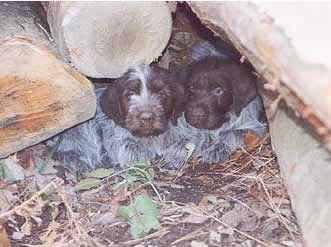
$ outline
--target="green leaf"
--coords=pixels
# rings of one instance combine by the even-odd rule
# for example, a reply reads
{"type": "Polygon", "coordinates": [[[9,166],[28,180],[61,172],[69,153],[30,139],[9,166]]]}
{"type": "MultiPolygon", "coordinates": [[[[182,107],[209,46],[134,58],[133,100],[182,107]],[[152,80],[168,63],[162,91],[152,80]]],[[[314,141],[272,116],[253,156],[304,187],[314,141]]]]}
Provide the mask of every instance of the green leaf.
{"type": "Polygon", "coordinates": [[[192,155],[196,147],[194,143],[187,143],[185,146],[187,153],[186,157],[186,161],[188,161],[192,155]]]}
{"type": "Polygon", "coordinates": [[[223,208],[227,208],[231,207],[231,205],[227,200],[223,199],[219,199],[218,201],[217,199],[217,204],[218,206],[223,208]]]}
{"type": "Polygon", "coordinates": [[[144,162],[139,162],[130,164],[130,167],[134,167],[145,168],[151,166],[151,165],[150,161],[146,161],[144,162]]]}
{"type": "Polygon", "coordinates": [[[151,215],[142,215],[140,219],[141,219],[141,221],[144,226],[144,232],[147,233],[148,233],[153,229],[157,230],[161,228],[161,225],[156,217],[151,215]]]}
{"type": "Polygon", "coordinates": [[[139,180],[140,179],[136,176],[132,174],[127,174],[126,179],[128,184],[131,184],[139,180]]]}
{"type": "Polygon", "coordinates": [[[118,210],[119,215],[123,217],[128,220],[130,220],[135,214],[135,212],[133,208],[129,206],[121,206],[118,210]]]}
{"type": "Polygon", "coordinates": [[[116,184],[112,187],[114,191],[116,191],[122,187],[123,186],[129,183],[128,182],[125,178],[124,180],[116,184]]]}
{"type": "Polygon", "coordinates": [[[1,164],[1,178],[3,178],[3,179],[8,181],[9,182],[14,182],[15,180],[14,176],[11,173],[6,164],[1,164]]]}
{"type": "Polygon", "coordinates": [[[93,178],[89,178],[82,180],[78,183],[75,185],[74,190],[78,191],[79,190],[85,190],[90,189],[94,187],[97,187],[101,182],[101,180],[93,178]]]}
{"type": "Polygon", "coordinates": [[[152,168],[148,168],[146,171],[146,179],[149,181],[147,182],[152,182],[155,176],[155,170],[152,168]]]}
{"type": "Polygon", "coordinates": [[[216,196],[212,195],[211,195],[207,197],[208,201],[213,204],[216,204],[217,203],[217,199],[216,196]]]}
{"type": "Polygon", "coordinates": [[[97,169],[87,174],[87,177],[94,178],[99,178],[101,179],[109,176],[114,173],[114,170],[113,169],[109,169],[99,168],[101,169],[97,169]]]}
{"type": "Polygon", "coordinates": [[[140,219],[136,217],[134,217],[131,222],[131,234],[134,239],[137,239],[141,237],[144,232],[145,228],[145,227],[140,219]]]}
{"type": "Polygon", "coordinates": [[[135,205],[134,205],[137,211],[142,214],[154,216],[159,216],[160,214],[159,210],[156,205],[148,196],[144,195],[141,195],[137,196],[135,201],[135,205]]]}

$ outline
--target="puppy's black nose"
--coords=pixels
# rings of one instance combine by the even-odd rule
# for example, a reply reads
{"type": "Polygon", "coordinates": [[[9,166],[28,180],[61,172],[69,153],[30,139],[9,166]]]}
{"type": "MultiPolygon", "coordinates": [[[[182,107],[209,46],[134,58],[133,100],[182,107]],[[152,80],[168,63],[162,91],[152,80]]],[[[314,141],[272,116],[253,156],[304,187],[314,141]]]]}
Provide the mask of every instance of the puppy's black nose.
{"type": "Polygon", "coordinates": [[[153,116],[154,115],[150,112],[143,112],[142,114],[141,112],[140,119],[145,122],[150,122],[152,120],[153,116]]]}
{"type": "Polygon", "coordinates": [[[201,118],[205,116],[205,112],[203,108],[201,107],[197,107],[193,110],[195,111],[192,111],[192,115],[197,118],[201,118]]]}

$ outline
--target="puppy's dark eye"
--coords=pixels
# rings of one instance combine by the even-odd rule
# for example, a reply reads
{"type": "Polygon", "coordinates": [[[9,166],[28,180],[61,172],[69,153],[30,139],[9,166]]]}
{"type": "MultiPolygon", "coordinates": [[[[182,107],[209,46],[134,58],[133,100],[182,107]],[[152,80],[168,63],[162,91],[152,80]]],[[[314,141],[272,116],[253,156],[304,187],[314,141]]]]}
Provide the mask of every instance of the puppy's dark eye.
{"type": "Polygon", "coordinates": [[[128,98],[136,93],[133,91],[128,91],[126,94],[127,99],[128,98]]]}
{"type": "Polygon", "coordinates": [[[159,93],[159,97],[162,99],[164,99],[168,96],[167,95],[164,91],[160,91],[159,93]]]}
{"type": "Polygon", "coordinates": [[[223,92],[223,88],[219,87],[218,87],[214,89],[213,93],[218,96],[222,95],[224,91],[223,92]]]}

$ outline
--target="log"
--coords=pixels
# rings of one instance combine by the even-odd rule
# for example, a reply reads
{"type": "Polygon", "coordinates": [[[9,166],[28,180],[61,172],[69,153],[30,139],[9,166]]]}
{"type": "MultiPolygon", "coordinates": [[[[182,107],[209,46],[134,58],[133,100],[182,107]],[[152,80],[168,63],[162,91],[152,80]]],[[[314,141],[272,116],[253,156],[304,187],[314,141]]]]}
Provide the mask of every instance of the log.
{"type": "Polygon", "coordinates": [[[155,60],[159,57],[166,46],[170,37],[172,24],[171,14],[169,8],[165,2],[56,2],[49,2],[47,9],[47,16],[52,35],[56,42],[60,53],[64,60],[71,63],[78,71],[90,77],[99,78],[116,78],[120,76],[131,67],[143,63],[148,64],[155,60]]]}
{"type": "MultiPolygon", "coordinates": [[[[330,180],[331,174],[330,164],[331,156],[329,152],[321,146],[321,138],[315,134],[312,127],[307,123],[298,117],[288,108],[284,107],[280,107],[276,113],[267,110],[268,119],[274,119],[269,122],[270,135],[280,168],[282,177],[284,178],[291,201],[292,207],[295,212],[301,229],[303,233],[304,242],[306,247],[325,246],[331,246],[330,224],[331,216],[331,212],[330,208],[331,202],[331,184],[330,180]]],[[[273,103],[269,98],[263,97],[264,103],[267,108],[273,103]]]]}
{"type": "Polygon", "coordinates": [[[322,246],[331,246],[331,238],[329,232],[331,225],[331,213],[330,209],[331,199],[331,172],[330,168],[331,152],[331,140],[330,136],[331,122],[331,69],[331,61],[328,54],[331,35],[324,33],[329,29],[331,4],[303,3],[242,3],[189,2],[190,6],[204,24],[216,34],[225,32],[234,45],[252,64],[259,73],[266,79],[267,83],[259,85],[259,90],[263,98],[269,122],[272,145],[276,153],[282,176],[285,181],[291,200],[292,205],[303,233],[305,245],[309,247],[322,246]]]}
{"type": "Polygon", "coordinates": [[[331,152],[331,58],[325,54],[329,49],[328,45],[331,41],[331,35],[325,35],[325,30],[329,30],[331,4],[317,4],[311,3],[301,4],[285,3],[281,4],[275,3],[234,3],[216,2],[212,3],[206,2],[189,2],[190,6],[204,24],[216,34],[225,31],[229,38],[238,50],[252,63],[255,68],[268,82],[265,87],[271,89],[297,113],[312,125],[317,133],[321,135],[326,146],[331,152]],[[292,13],[301,13],[295,15],[292,13]]]}
{"type": "Polygon", "coordinates": [[[40,27],[35,22],[35,18],[28,2],[0,2],[0,47],[0,158],[4,158],[10,154],[40,142],[80,122],[87,120],[95,114],[96,102],[93,85],[84,77],[59,60],[57,55],[53,53],[54,47],[40,27]]]}

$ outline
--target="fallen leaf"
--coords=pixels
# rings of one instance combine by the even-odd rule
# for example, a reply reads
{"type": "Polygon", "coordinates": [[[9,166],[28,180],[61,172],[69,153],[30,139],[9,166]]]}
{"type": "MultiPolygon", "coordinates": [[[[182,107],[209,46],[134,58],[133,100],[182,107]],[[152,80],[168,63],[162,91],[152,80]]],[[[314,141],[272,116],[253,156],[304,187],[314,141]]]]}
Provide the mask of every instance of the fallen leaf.
{"type": "Polygon", "coordinates": [[[199,208],[206,208],[208,203],[208,196],[204,196],[200,202],[198,208],[194,207],[190,207],[190,208],[187,212],[187,213],[191,213],[180,222],[184,223],[200,224],[202,223],[209,219],[209,217],[204,215],[200,212],[199,208]]]}
{"type": "Polygon", "coordinates": [[[0,181],[0,191],[1,189],[0,198],[0,212],[3,212],[8,210],[13,204],[15,202],[19,200],[18,191],[17,187],[11,186],[7,186],[7,185],[4,181],[0,181]]]}
{"type": "Polygon", "coordinates": [[[125,186],[127,185],[123,186],[113,194],[115,194],[115,196],[114,200],[121,202],[121,201],[125,201],[127,198],[127,186],[125,186]]]}
{"type": "Polygon", "coordinates": [[[216,204],[217,200],[217,197],[213,195],[208,195],[210,196],[207,196],[208,201],[214,204],[216,204]]]}
{"type": "Polygon", "coordinates": [[[245,132],[244,138],[245,136],[244,141],[244,143],[247,149],[251,149],[255,147],[256,147],[259,142],[260,138],[254,133],[250,131],[249,130],[246,134],[245,132]]]}
{"type": "Polygon", "coordinates": [[[75,191],[81,190],[85,190],[90,189],[94,187],[97,187],[101,182],[101,180],[93,178],[89,178],[82,180],[74,186],[75,191]]]}
{"type": "Polygon", "coordinates": [[[213,185],[214,183],[214,181],[210,176],[206,175],[202,175],[197,178],[200,182],[200,184],[207,187],[208,185],[208,187],[213,185]]]}
{"type": "Polygon", "coordinates": [[[111,200],[110,204],[110,208],[109,210],[114,216],[118,216],[118,209],[119,209],[121,205],[120,202],[125,201],[127,198],[127,186],[125,185],[126,186],[122,186],[119,190],[115,192],[115,197],[111,200]]]}
{"type": "Polygon", "coordinates": [[[186,223],[199,224],[203,223],[209,219],[209,217],[203,215],[191,214],[190,214],[181,221],[182,223],[186,223]]]}
{"type": "Polygon", "coordinates": [[[16,156],[10,156],[10,157],[6,159],[2,159],[0,165],[3,172],[2,173],[3,178],[8,181],[10,182],[14,182],[20,180],[24,180],[25,177],[24,170],[18,163],[16,156]]]}
{"type": "Polygon", "coordinates": [[[106,212],[108,213],[101,214],[97,214],[91,221],[91,222],[93,225],[100,224],[106,225],[108,224],[112,224],[119,221],[119,219],[111,212],[106,212]]]}
{"type": "Polygon", "coordinates": [[[201,208],[207,209],[208,202],[209,200],[209,196],[205,195],[204,195],[200,201],[198,206],[201,208]]]}
{"type": "Polygon", "coordinates": [[[256,215],[251,209],[246,207],[239,204],[236,204],[234,208],[231,210],[226,212],[222,217],[222,221],[227,224],[234,228],[238,227],[240,230],[245,231],[253,231],[256,229],[258,220],[256,215]]]}
{"type": "Polygon", "coordinates": [[[101,169],[97,169],[87,174],[87,177],[92,178],[99,178],[101,179],[109,176],[115,172],[113,171],[115,170],[111,169],[99,168],[101,169]]]}

